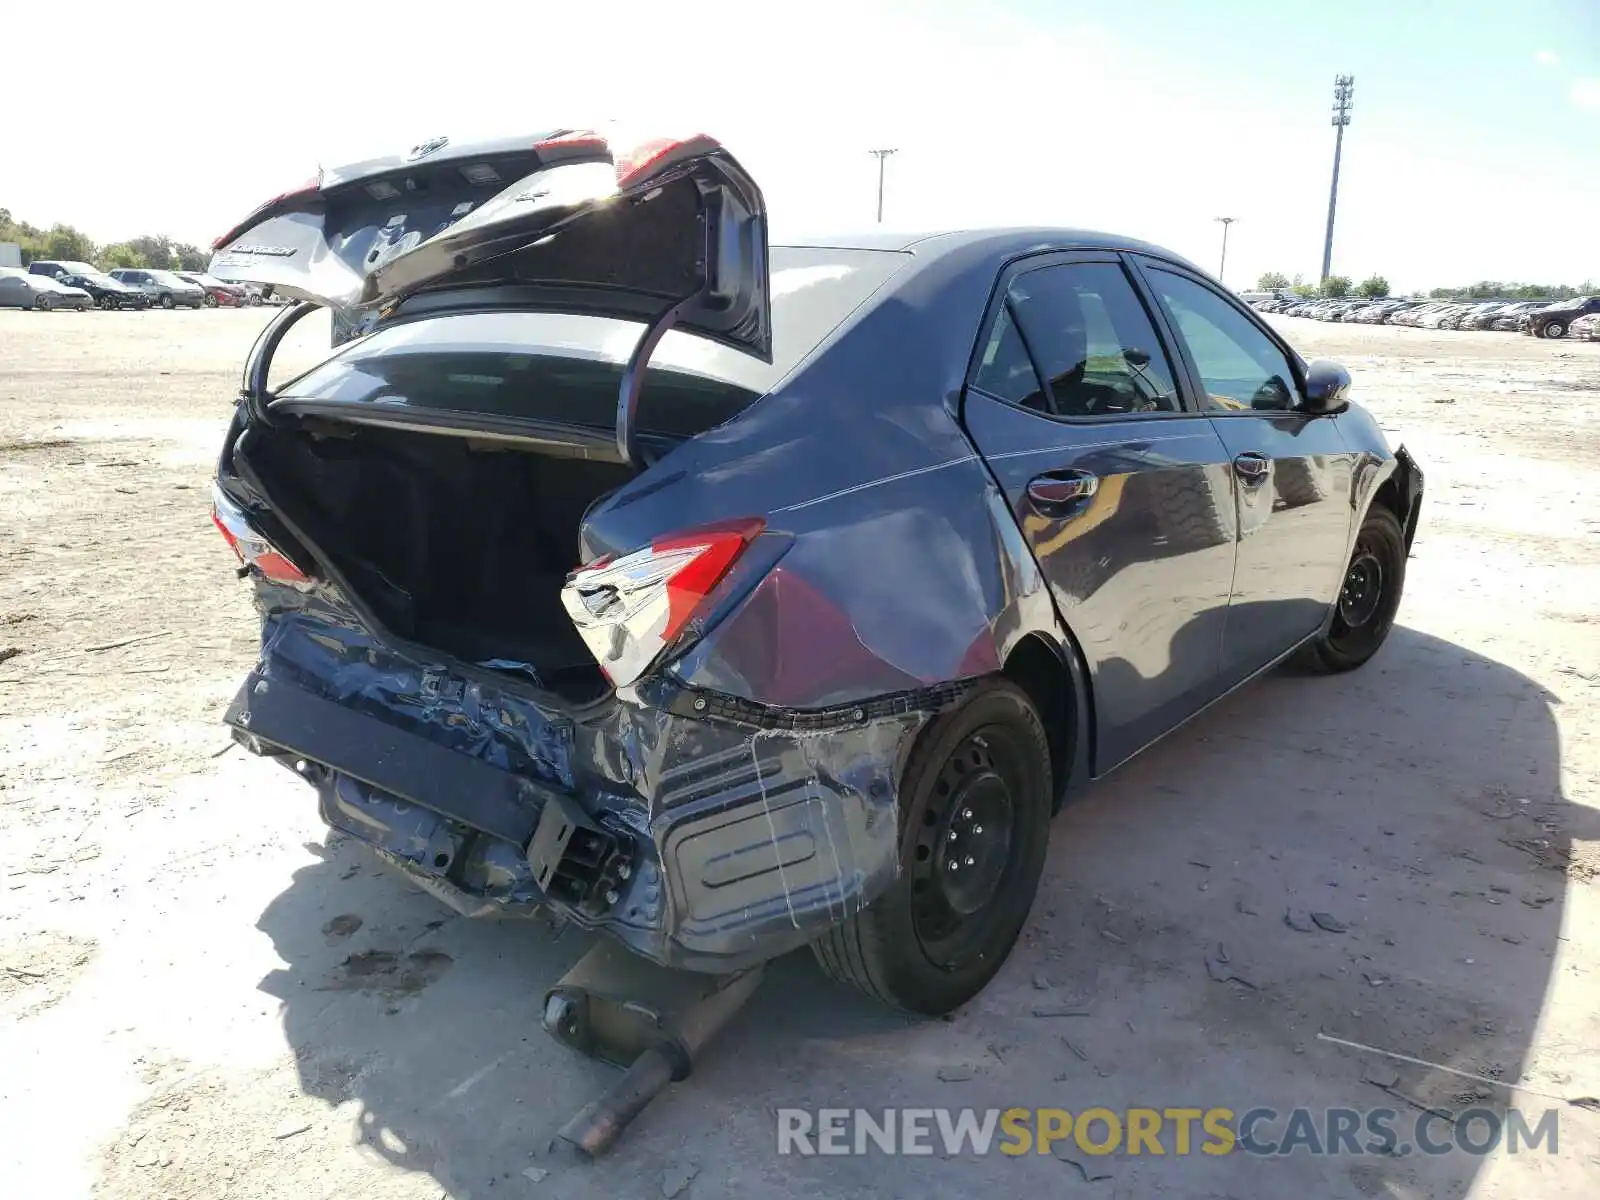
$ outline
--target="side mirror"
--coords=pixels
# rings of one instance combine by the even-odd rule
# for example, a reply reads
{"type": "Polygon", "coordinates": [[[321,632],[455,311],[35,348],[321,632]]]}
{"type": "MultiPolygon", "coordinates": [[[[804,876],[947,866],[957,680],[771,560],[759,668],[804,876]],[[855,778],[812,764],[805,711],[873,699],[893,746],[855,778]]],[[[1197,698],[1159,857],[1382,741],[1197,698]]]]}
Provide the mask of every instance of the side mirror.
{"type": "Polygon", "coordinates": [[[1316,415],[1326,414],[1340,411],[1349,404],[1348,395],[1351,385],[1351,378],[1344,366],[1332,361],[1319,359],[1310,363],[1306,369],[1303,411],[1316,415]]]}

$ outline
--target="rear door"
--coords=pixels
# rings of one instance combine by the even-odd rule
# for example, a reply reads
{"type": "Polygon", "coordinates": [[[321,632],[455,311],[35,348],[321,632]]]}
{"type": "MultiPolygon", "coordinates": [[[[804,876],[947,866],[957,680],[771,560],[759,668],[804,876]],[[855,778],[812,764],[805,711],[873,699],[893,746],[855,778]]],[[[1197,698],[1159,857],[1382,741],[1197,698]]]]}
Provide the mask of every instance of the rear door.
{"type": "Polygon", "coordinates": [[[1142,259],[1144,276],[1175,331],[1194,393],[1205,407],[1231,461],[1238,550],[1225,643],[1225,675],[1230,683],[1250,674],[1289,650],[1319,628],[1338,592],[1352,535],[1351,487],[1355,456],[1342,438],[1337,415],[1310,415],[1302,411],[1299,360],[1254,315],[1207,281],[1176,266],[1142,259]]]}
{"type": "Polygon", "coordinates": [[[1096,701],[1096,770],[1106,771],[1217,695],[1222,640],[1234,563],[1233,513],[1227,452],[1207,417],[1184,409],[1177,384],[1180,369],[1118,254],[1067,253],[1026,260],[1002,275],[964,399],[964,422],[1001,488],[1088,663],[1096,701]]]}

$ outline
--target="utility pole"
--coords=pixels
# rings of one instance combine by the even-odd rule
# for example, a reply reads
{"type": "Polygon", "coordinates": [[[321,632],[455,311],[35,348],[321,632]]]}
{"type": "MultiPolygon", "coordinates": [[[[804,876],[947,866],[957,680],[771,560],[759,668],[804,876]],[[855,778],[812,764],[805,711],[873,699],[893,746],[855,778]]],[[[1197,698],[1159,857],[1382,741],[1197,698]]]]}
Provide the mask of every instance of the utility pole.
{"type": "Polygon", "coordinates": [[[1220,283],[1224,281],[1227,245],[1229,228],[1238,218],[1230,216],[1221,216],[1213,219],[1223,225],[1221,256],[1218,279],[1220,283]]]}
{"type": "Polygon", "coordinates": [[[1353,75],[1338,75],[1335,80],[1332,113],[1332,124],[1336,129],[1336,141],[1321,278],[1325,282],[1331,274],[1331,258],[1342,145],[1344,129],[1350,124],[1350,117],[1353,104],[1353,75]]]}
{"type": "Polygon", "coordinates": [[[878,159],[878,188],[877,211],[877,222],[881,224],[883,220],[883,210],[885,166],[887,158],[897,152],[897,149],[888,148],[884,149],[875,149],[868,152],[878,159]]]}

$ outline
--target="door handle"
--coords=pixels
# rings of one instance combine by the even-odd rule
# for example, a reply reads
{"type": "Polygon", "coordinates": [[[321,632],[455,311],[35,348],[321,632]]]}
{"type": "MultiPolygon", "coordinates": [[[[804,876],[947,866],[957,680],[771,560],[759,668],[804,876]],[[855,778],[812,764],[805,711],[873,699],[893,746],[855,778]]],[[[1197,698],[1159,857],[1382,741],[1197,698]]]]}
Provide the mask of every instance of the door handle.
{"type": "Polygon", "coordinates": [[[1041,514],[1054,517],[1070,515],[1072,510],[1097,492],[1099,480],[1094,474],[1078,471],[1061,471],[1042,474],[1029,481],[1026,492],[1030,504],[1041,514]]]}
{"type": "Polygon", "coordinates": [[[1267,479],[1271,471],[1271,461],[1267,456],[1257,452],[1243,452],[1232,459],[1235,472],[1244,483],[1251,486],[1259,485],[1267,479]]]}

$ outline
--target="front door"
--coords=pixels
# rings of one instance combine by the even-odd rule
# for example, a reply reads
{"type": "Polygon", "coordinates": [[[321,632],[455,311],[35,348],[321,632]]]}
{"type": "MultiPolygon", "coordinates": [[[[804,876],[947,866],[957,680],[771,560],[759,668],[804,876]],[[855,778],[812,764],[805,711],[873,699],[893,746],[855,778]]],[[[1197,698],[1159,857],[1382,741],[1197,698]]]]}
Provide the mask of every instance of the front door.
{"type": "Polygon", "coordinates": [[[1243,307],[1194,275],[1145,260],[1142,272],[1179,337],[1196,392],[1207,409],[1231,461],[1237,517],[1238,550],[1225,643],[1225,672],[1230,683],[1255,672],[1318,630],[1339,592],[1352,532],[1351,487],[1355,458],[1342,437],[1336,415],[1313,416],[1302,412],[1299,374],[1289,352],[1243,307]]]}
{"type": "Polygon", "coordinates": [[[1174,361],[1117,255],[1080,253],[1027,261],[1008,274],[989,319],[963,407],[966,426],[997,480],[1086,659],[1096,702],[1096,772],[1104,772],[1200,708],[1217,693],[1229,593],[1234,569],[1234,520],[1228,451],[1209,418],[1182,408],[1174,361]]]}

